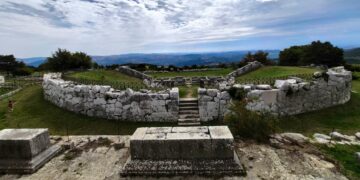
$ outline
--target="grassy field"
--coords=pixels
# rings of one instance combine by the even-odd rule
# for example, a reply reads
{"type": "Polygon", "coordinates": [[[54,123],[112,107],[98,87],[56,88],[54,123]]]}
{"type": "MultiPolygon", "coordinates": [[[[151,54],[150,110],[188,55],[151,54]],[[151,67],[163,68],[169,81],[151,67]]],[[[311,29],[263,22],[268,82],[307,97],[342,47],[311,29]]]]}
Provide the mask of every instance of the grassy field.
{"type": "Polygon", "coordinates": [[[253,71],[244,75],[237,77],[236,80],[251,79],[271,78],[294,75],[299,74],[311,74],[318,70],[317,69],[311,68],[296,67],[284,66],[266,66],[254,71],[253,71]]]}
{"type": "Polygon", "coordinates": [[[334,147],[322,146],[320,146],[320,148],[328,157],[332,159],[336,159],[340,166],[341,172],[345,175],[351,179],[360,179],[360,164],[355,158],[355,152],[360,152],[360,146],[339,145],[335,145],[334,147]]]}
{"type": "Polygon", "coordinates": [[[7,112],[7,105],[8,99],[0,100],[0,129],[7,128],[49,128],[51,134],[62,135],[66,135],[67,133],[75,135],[83,135],[87,134],[92,135],[97,135],[101,134],[108,135],[114,135],[119,134],[128,135],[133,133],[137,127],[148,126],[167,126],[175,124],[163,123],[143,123],[117,122],[104,119],[88,117],[70,112],[57,107],[49,102],[43,99],[42,88],[37,85],[27,87],[12,97],[10,98],[15,101],[14,110],[13,112],[7,112]]]}
{"type": "Polygon", "coordinates": [[[91,80],[100,81],[115,81],[129,83],[142,83],[142,80],[137,78],[126,75],[114,70],[94,70],[92,71],[88,71],[76,72],[69,75],[71,77],[75,78],[91,80]]]}
{"type": "Polygon", "coordinates": [[[0,95],[6,94],[7,93],[15,89],[13,88],[4,88],[0,87],[0,95]]]}
{"type": "Polygon", "coordinates": [[[225,76],[231,72],[234,71],[230,68],[222,68],[224,69],[219,69],[203,71],[193,72],[185,72],[187,71],[181,72],[163,72],[149,73],[147,74],[155,78],[172,77],[180,76],[185,77],[194,77],[209,76],[207,77],[216,76],[225,76]]]}
{"type": "Polygon", "coordinates": [[[177,87],[179,88],[179,97],[182,98],[197,98],[198,94],[198,90],[199,86],[197,85],[192,85],[191,87],[185,86],[181,86],[177,87]]]}

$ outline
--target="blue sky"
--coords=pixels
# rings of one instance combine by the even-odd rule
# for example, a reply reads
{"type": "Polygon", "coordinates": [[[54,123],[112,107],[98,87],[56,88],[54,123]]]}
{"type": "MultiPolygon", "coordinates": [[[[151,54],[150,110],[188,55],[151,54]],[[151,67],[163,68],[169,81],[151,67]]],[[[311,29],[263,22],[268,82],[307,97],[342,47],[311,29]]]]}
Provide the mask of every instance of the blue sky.
{"type": "Polygon", "coordinates": [[[48,56],[58,48],[64,48],[74,51],[83,51],[93,55],[105,55],[142,52],[146,53],[159,52],[192,52],[273,49],[281,49],[293,45],[305,44],[315,40],[329,41],[338,46],[346,48],[360,46],[360,0],[354,0],[165,0],[25,0],[0,0],[0,54],[13,54],[18,57],[48,56]]]}

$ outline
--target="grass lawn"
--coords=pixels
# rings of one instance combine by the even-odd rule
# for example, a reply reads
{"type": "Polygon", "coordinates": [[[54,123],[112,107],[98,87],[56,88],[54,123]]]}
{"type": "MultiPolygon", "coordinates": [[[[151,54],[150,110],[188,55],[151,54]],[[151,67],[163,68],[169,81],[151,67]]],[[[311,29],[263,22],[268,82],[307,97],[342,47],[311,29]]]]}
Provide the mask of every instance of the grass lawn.
{"type": "Polygon", "coordinates": [[[320,149],[325,153],[332,159],[336,159],[340,166],[342,173],[351,179],[360,179],[360,164],[355,158],[355,152],[360,152],[360,146],[339,145],[335,145],[334,147],[322,146],[320,146],[320,149]]]}
{"type": "Polygon", "coordinates": [[[88,71],[76,72],[69,75],[70,77],[82,79],[100,81],[115,81],[129,83],[142,83],[142,80],[134,77],[129,76],[114,70],[91,70],[93,71],[88,71]]]}
{"type": "Polygon", "coordinates": [[[68,133],[74,135],[114,135],[118,134],[127,135],[131,134],[135,131],[137,127],[150,126],[172,126],[176,124],[166,123],[141,123],[119,122],[104,119],[87,117],[83,115],[73,113],[60,108],[43,99],[42,88],[37,85],[27,87],[16,94],[10,99],[15,100],[14,112],[7,112],[7,105],[8,99],[0,100],[0,129],[9,128],[49,128],[51,134],[55,135],[66,135],[67,129],[68,127],[68,133]]]}
{"type": "Polygon", "coordinates": [[[6,88],[0,87],[0,95],[6,94],[7,93],[15,89],[13,88],[6,88]]]}
{"type": "Polygon", "coordinates": [[[297,67],[285,66],[266,66],[254,71],[250,72],[241,76],[237,77],[236,80],[253,79],[270,78],[274,78],[278,77],[294,75],[299,74],[311,74],[319,70],[312,68],[297,67]]]}
{"type": "Polygon", "coordinates": [[[163,72],[149,73],[147,74],[155,78],[172,77],[180,76],[185,77],[194,77],[209,76],[207,77],[216,76],[225,76],[231,72],[234,71],[230,68],[225,68],[221,69],[216,69],[212,70],[210,69],[206,71],[189,72],[183,71],[185,72],[163,72]]]}
{"type": "Polygon", "coordinates": [[[179,97],[182,98],[197,98],[198,94],[198,90],[199,86],[197,85],[193,85],[189,87],[187,86],[181,86],[177,87],[179,88],[179,97]]]}
{"type": "Polygon", "coordinates": [[[307,135],[311,135],[316,132],[328,134],[332,131],[333,127],[337,131],[347,134],[353,134],[360,131],[360,80],[354,80],[352,84],[352,89],[357,92],[352,94],[351,100],[345,104],[332,107],[317,111],[301,114],[293,117],[283,118],[281,121],[280,126],[281,130],[286,131],[300,132],[307,135]]]}

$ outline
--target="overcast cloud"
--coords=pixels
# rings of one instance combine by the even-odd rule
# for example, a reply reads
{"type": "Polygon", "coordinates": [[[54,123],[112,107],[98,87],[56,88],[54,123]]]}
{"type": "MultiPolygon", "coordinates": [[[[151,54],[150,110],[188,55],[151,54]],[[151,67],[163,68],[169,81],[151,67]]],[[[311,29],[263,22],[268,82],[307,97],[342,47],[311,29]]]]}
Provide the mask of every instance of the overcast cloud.
{"type": "Polygon", "coordinates": [[[104,55],[137,52],[216,51],[258,49],[277,49],[296,44],[306,43],[312,40],[328,40],[339,46],[349,46],[360,45],[360,0],[354,0],[198,0],[42,0],[0,0],[0,54],[14,54],[18,57],[48,56],[58,48],[66,48],[73,51],[83,51],[93,55],[104,55]]]}

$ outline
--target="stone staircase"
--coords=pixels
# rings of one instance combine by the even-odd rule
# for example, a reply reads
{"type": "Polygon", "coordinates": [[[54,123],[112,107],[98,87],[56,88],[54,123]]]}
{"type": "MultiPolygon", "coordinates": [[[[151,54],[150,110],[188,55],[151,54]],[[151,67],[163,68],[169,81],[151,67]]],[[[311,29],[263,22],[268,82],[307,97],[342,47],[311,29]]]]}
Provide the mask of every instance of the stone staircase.
{"type": "Polygon", "coordinates": [[[198,101],[196,98],[181,98],[179,102],[179,114],[178,125],[183,126],[189,126],[198,125],[202,124],[200,122],[199,114],[198,101]]]}

